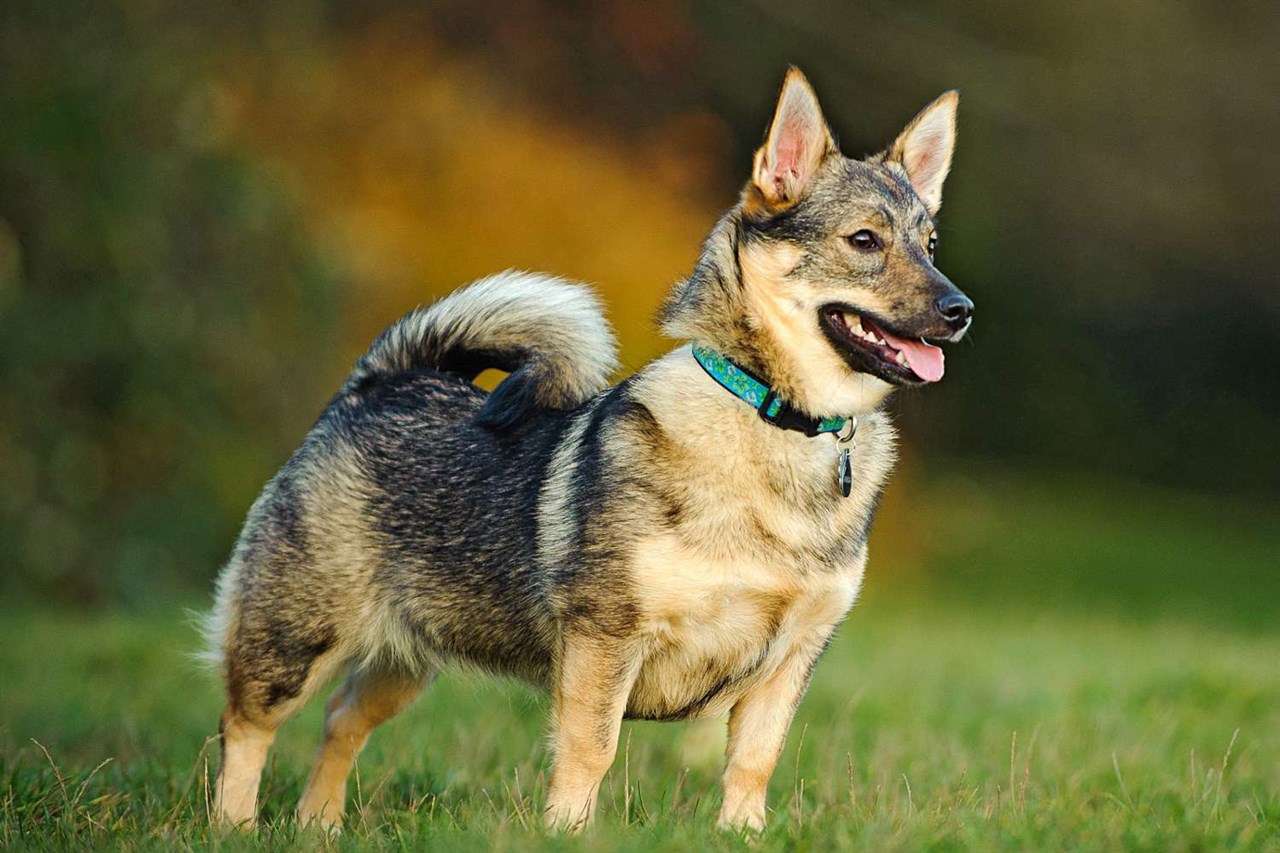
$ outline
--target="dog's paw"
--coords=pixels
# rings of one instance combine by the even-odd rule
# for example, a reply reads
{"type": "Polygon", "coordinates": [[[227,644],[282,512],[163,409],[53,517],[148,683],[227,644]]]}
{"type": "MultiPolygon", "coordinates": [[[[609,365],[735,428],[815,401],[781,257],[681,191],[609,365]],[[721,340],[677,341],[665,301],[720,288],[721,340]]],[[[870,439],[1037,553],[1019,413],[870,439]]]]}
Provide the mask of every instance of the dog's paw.
{"type": "Polygon", "coordinates": [[[742,803],[734,808],[725,807],[721,810],[717,824],[718,828],[724,831],[736,833],[760,833],[765,829],[766,821],[766,815],[764,805],[750,805],[742,803]]]}
{"type": "Polygon", "coordinates": [[[251,834],[255,832],[257,827],[256,817],[245,818],[238,820],[223,816],[216,816],[212,821],[211,826],[215,833],[224,834],[240,833],[251,834]]]}
{"type": "Polygon", "coordinates": [[[581,834],[590,822],[590,805],[577,804],[549,805],[544,813],[544,825],[548,831],[572,835],[581,834]]]}
{"type": "Polygon", "coordinates": [[[329,837],[337,837],[343,832],[343,821],[341,813],[335,816],[327,814],[309,815],[297,815],[296,820],[299,828],[305,832],[310,832],[329,837]]]}

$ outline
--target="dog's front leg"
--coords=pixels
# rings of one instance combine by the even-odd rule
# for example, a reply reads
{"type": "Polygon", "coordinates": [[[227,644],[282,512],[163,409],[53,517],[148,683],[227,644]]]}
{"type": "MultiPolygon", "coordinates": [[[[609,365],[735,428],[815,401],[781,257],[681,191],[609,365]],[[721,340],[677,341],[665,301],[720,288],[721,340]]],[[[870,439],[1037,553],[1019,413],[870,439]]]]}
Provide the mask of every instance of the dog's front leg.
{"type": "Polygon", "coordinates": [[[767,786],[781,752],[796,709],[806,689],[813,666],[824,645],[820,643],[815,646],[795,649],[775,673],[738,701],[731,710],[729,719],[726,768],[723,777],[724,799],[717,824],[723,829],[760,831],[765,827],[767,786]]]}
{"type": "Polygon", "coordinates": [[[566,639],[553,694],[553,740],[554,766],[545,816],[548,827],[577,832],[591,821],[601,780],[615,758],[621,721],[641,662],[639,653],[612,638],[571,633],[566,639]]]}

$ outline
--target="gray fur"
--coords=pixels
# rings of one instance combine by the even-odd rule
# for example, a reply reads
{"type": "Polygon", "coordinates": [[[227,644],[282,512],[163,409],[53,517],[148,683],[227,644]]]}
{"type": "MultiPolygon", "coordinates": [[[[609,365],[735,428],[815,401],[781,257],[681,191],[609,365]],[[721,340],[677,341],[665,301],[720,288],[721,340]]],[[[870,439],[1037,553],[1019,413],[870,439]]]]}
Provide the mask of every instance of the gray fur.
{"type": "Polygon", "coordinates": [[[617,345],[597,297],[586,286],[543,274],[509,271],[480,280],[426,307],[413,310],[386,330],[359,361],[343,389],[350,392],[375,378],[417,369],[441,370],[472,379],[486,366],[515,372],[515,385],[527,385],[537,406],[569,409],[602,390],[617,364],[617,345]]]}

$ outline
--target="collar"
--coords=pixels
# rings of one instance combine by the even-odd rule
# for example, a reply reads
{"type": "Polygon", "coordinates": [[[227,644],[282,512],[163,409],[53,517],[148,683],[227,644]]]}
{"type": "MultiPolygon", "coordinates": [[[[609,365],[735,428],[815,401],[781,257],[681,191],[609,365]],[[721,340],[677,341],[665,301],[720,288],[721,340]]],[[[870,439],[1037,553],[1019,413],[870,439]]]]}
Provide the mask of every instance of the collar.
{"type": "Polygon", "coordinates": [[[708,348],[695,345],[692,349],[693,356],[699,364],[716,382],[735,396],[753,406],[764,421],[783,429],[797,431],[811,437],[826,433],[840,433],[851,421],[842,417],[813,418],[803,414],[795,409],[764,382],[752,373],[734,363],[726,357],[708,348]]]}

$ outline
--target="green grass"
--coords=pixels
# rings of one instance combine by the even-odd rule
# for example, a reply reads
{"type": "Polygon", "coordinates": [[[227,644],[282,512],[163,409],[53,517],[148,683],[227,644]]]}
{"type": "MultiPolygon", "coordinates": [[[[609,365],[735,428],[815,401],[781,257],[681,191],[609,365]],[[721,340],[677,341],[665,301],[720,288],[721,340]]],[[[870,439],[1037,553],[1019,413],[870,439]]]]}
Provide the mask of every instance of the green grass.
{"type": "MultiPolygon", "coordinates": [[[[972,849],[1280,849],[1280,639],[1272,515],[1143,489],[960,471],[919,490],[936,540],[921,550],[922,571],[895,580],[893,558],[873,559],[868,592],[817,671],[772,784],[770,828],[760,840],[747,842],[714,830],[722,735],[715,724],[628,724],[617,764],[606,779],[597,827],[580,840],[543,836],[537,813],[545,791],[544,700],[518,686],[456,676],[443,678],[414,708],[379,731],[362,757],[340,848],[689,850],[972,849]]],[[[177,609],[146,616],[7,611],[0,629],[0,847],[308,847],[321,842],[289,822],[321,726],[316,705],[283,730],[263,784],[265,823],[256,836],[220,836],[207,829],[208,782],[217,754],[210,741],[220,707],[217,685],[184,657],[196,641],[177,609]]]]}

